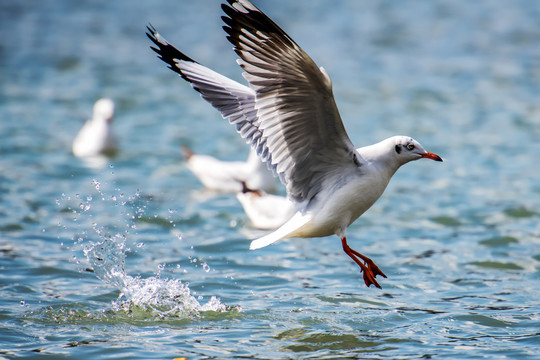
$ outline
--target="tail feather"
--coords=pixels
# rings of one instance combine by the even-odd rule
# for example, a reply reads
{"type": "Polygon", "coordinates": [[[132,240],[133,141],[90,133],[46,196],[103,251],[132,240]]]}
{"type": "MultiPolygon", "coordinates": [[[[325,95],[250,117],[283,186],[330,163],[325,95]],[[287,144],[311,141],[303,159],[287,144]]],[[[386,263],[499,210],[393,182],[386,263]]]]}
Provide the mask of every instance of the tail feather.
{"type": "Polygon", "coordinates": [[[311,220],[311,216],[297,212],[292,218],[279,228],[273,232],[269,234],[258,239],[252,241],[250,245],[250,250],[253,250],[265,247],[279,240],[287,238],[294,237],[297,230],[306,224],[311,220]]]}

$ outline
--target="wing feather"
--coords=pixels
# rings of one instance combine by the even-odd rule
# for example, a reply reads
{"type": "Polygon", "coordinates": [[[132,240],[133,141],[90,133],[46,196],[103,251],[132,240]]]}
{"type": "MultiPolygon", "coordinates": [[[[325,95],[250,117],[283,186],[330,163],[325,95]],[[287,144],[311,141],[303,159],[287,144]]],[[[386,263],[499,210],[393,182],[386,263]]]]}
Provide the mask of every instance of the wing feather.
{"type": "Polygon", "coordinates": [[[256,94],[255,107],[258,115],[253,123],[260,131],[261,138],[256,145],[258,152],[267,156],[270,165],[280,177],[286,186],[289,196],[298,201],[310,200],[320,192],[328,176],[336,174],[336,168],[354,168],[353,155],[356,151],[345,130],[332,94],[331,83],[327,75],[280,27],[254,6],[245,0],[228,0],[229,5],[221,5],[225,14],[222,18],[226,24],[224,28],[240,59],[239,64],[245,71],[244,77],[256,94]]]}
{"type": "Polygon", "coordinates": [[[330,78],[323,68],[318,68],[311,58],[277,25],[263,13],[246,0],[227,0],[231,6],[221,5],[226,15],[222,17],[228,40],[234,45],[236,53],[240,56],[238,63],[245,71],[244,76],[250,87],[244,86],[201,65],[172,46],[150,26],[147,35],[157,47],[151,47],[169,67],[190,83],[194,89],[236,127],[241,136],[251,145],[285,185],[289,196],[299,202],[312,200],[324,187],[326,180],[337,174],[355,170],[363,161],[351,142],[345,130],[333,97],[330,78]]]}
{"type": "Polygon", "coordinates": [[[263,143],[262,134],[257,125],[257,110],[255,106],[256,98],[255,91],[248,87],[215,72],[203,66],[180,51],[166,41],[152,26],[148,26],[147,36],[157,47],[150,47],[158,54],[160,59],[167,63],[169,68],[177,73],[185,80],[191,83],[192,87],[201,94],[202,98],[208,102],[221,113],[224,118],[229,118],[230,123],[235,125],[239,133],[250,143],[255,147],[263,143]]]}

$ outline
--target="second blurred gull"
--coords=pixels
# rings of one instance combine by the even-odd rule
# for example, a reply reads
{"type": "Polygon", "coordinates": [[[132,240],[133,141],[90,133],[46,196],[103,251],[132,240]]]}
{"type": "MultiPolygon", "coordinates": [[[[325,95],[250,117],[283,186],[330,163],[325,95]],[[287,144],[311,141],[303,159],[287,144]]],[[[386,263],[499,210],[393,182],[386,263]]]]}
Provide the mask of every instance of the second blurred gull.
{"type": "Polygon", "coordinates": [[[287,198],[283,196],[268,194],[263,191],[251,189],[244,183],[242,191],[237,193],[237,199],[241,204],[253,227],[265,230],[272,230],[277,228],[282,225],[294,215],[296,211],[295,204],[287,198]]]}
{"type": "Polygon", "coordinates": [[[257,155],[255,150],[251,150],[249,155],[247,161],[222,161],[208,155],[198,154],[193,152],[185,146],[182,149],[187,162],[187,166],[206,188],[217,191],[226,192],[237,193],[242,191],[242,183],[244,182],[249,188],[258,189],[268,192],[274,192],[276,189],[276,180],[266,164],[261,161],[257,155]]]}

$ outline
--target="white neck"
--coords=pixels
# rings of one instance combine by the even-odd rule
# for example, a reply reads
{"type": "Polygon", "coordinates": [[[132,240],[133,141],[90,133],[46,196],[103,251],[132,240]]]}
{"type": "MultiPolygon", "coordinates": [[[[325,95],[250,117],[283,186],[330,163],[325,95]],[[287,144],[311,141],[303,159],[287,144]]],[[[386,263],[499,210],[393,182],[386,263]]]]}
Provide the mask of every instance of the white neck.
{"type": "Polygon", "coordinates": [[[360,148],[357,149],[364,160],[370,163],[376,163],[381,171],[385,171],[388,178],[392,177],[399,168],[403,164],[400,160],[400,158],[396,156],[394,148],[395,143],[393,138],[388,138],[378,143],[360,148]]]}

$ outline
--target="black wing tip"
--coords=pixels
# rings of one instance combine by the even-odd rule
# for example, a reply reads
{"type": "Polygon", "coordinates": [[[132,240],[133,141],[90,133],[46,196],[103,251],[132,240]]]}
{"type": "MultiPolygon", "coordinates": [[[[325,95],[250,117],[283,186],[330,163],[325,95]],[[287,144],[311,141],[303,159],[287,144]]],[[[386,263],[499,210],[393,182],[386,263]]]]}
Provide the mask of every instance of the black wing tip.
{"type": "MultiPolygon", "coordinates": [[[[148,25],[146,27],[148,31],[152,33],[152,35],[155,35],[157,32],[154,26],[150,23],[148,23],[148,25]]],[[[147,34],[148,36],[148,33],[147,34]]]]}
{"type": "MultiPolygon", "coordinates": [[[[259,32],[271,34],[271,37],[275,37],[279,43],[283,43],[292,46],[296,43],[286,34],[286,32],[261,10],[246,0],[226,0],[231,5],[223,4],[221,6],[225,14],[221,18],[225,25],[222,27],[231,38],[228,40],[235,39],[232,45],[237,46],[236,42],[242,43],[241,37],[246,35],[245,32],[255,34],[259,32]]],[[[257,34],[253,36],[259,37],[257,34]]]]}
{"type": "Polygon", "coordinates": [[[251,29],[256,22],[258,25],[262,25],[261,18],[268,18],[260,10],[248,1],[232,0],[227,0],[228,4],[222,4],[221,7],[226,16],[222,16],[221,18],[229,27],[234,28],[244,26],[249,26],[251,29]]]}
{"type": "Polygon", "coordinates": [[[197,62],[176,48],[163,38],[155,28],[155,27],[150,24],[147,26],[148,32],[146,32],[147,37],[159,48],[150,47],[150,48],[160,55],[162,60],[168,63],[173,59],[190,62],[197,63],[197,62]]]}
{"type": "Polygon", "coordinates": [[[148,24],[147,27],[148,32],[146,32],[147,37],[157,46],[150,46],[150,50],[151,49],[158,54],[158,58],[168,64],[169,68],[180,75],[183,79],[191,83],[191,80],[187,77],[185,75],[182,70],[178,65],[178,61],[185,61],[187,62],[198,63],[194,60],[186,55],[170,44],[162,37],[152,24],[148,24]]]}
{"type": "Polygon", "coordinates": [[[241,4],[239,5],[243,7],[243,5],[237,0],[227,0],[227,3],[229,4],[222,3],[221,6],[222,10],[226,12],[226,13],[229,11],[236,11],[235,4],[241,4]]]}
{"type": "MultiPolygon", "coordinates": [[[[145,33],[148,38],[157,45],[158,43],[157,36],[158,34],[155,28],[150,24],[149,23],[146,27],[148,31],[145,33]]],[[[155,52],[155,49],[154,50],[155,52]]]]}
{"type": "MultiPolygon", "coordinates": [[[[159,46],[159,42],[160,43],[158,39],[159,34],[153,25],[149,23],[146,27],[148,31],[146,32],[146,36],[153,42],[157,45],[159,46]]],[[[152,48],[153,50],[157,52],[155,48],[152,48]]]]}
{"type": "Polygon", "coordinates": [[[260,11],[257,7],[247,0],[227,0],[227,1],[229,5],[223,4],[222,3],[222,8],[227,7],[233,8],[234,11],[246,12],[255,11],[260,12],[260,11]]]}

